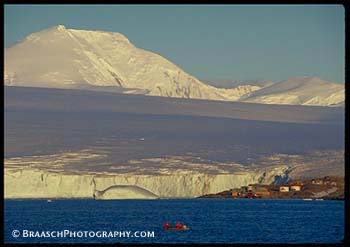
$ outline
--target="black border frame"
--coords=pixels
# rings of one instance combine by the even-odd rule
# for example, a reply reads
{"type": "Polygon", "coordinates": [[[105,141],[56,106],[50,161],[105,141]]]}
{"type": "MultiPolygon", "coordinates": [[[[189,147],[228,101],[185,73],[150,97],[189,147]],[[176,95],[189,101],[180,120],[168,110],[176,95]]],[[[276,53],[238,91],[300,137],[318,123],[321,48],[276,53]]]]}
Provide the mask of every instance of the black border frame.
{"type": "MultiPolygon", "coordinates": [[[[141,5],[145,4],[156,5],[192,5],[197,4],[204,5],[233,5],[242,4],[246,5],[250,4],[273,5],[336,5],[342,5],[345,11],[345,91],[346,95],[345,99],[345,144],[344,153],[345,157],[344,168],[345,192],[344,205],[344,238],[342,242],[336,243],[5,243],[4,240],[4,187],[4,162],[2,162],[1,176],[2,186],[1,194],[2,222],[1,220],[2,229],[0,236],[2,246],[78,246],[80,245],[89,246],[179,246],[185,245],[206,246],[293,246],[297,247],[314,246],[350,246],[350,155],[350,131],[349,117],[350,101],[348,97],[350,93],[350,59],[349,55],[350,45],[350,1],[342,0],[287,0],[282,2],[267,0],[263,1],[251,0],[226,1],[220,0],[215,1],[203,0],[196,1],[196,0],[185,1],[181,0],[175,1],[169,0],[165,3],[149,0],[128,0],[109,1],[103,0],[92,0],[88,1],[64,0],[59,1],[55,0],[3,0],[0,7],[3,14],[2,23],[2,46],[4,47],[4,25],[5,5],[31,5],[44,4],[71,5],[75,4],[104,5],[119,5],[130,4],[141,5]],[[347,124],[349,128],[346,128],[347,124]]],[[[4,86],[1,86],[1,93],[3,99],[2,103],[4,108],[4,86]]],[[[4,110],[3,112],[3,121],[1,122],[3,129],[3,137],[4,135],[4,110]]],[[[4,71],[2,68],[1,72],[2,78],[4,78],[4,71]]],[[[1,64],[4,69],[4,57],[1,64]]],[[[2,143],[4,152],[4,137],[2,143]]]]}

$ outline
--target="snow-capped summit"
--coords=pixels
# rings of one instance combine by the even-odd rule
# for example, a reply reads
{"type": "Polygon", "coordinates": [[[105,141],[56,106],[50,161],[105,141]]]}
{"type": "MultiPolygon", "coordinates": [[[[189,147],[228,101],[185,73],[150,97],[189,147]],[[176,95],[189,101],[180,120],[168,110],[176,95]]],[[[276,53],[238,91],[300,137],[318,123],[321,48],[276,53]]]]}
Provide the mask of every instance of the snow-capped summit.
{"type": "Polygon", "coordinates": [[[57,26],[53,26],[52,29],[56,29],[60,31],[64,31],[66,29],[64,25],[55,25],[57,26]]]}
{"type": "Polygon", "coordinates": [[[65,30],[66,29],[64,25],[58,25],[56,26],[57,30],[65,30]]]}
{"type": "Polygon", "coordinates": [[[260,103],[275,104],[334,105],[338,105],[344,103],[344,86],[327,82],[316,78],[296,78],[273,84],[242,83],[232,88],[218,88],[205,84],[166,59],[159,55],[136,47],[122,34],[114,32],[81,30],[69,29],[62,25],[58,25],[32,34],[5,50],[5,85],[54,88],[83,88],[88,89],[97,87],[112,88],[120,92],[158,96],[233,101],[243,101],[260,103]]]}
{"type": "MultiPolygon", "coordinates": [[[[148,95],[220,100],[238,100],[241,96],[241,90],[220,89],[207,85],[185,72],[177,66],[159,55],[137,48],[122,34],[110,32],[67,29],[61,24],[30,35],[20,42],[5,50],[5,83],[9,85],[56,88],[75,88],[83,85],[100,86],[113,86],[122,88],[128,92],[141,92],[137,90],[128,89],[140,89],[148,95]]],[[[244,92],[250,92],[257,88],[251,87],[245,87],[244,92]]]]}

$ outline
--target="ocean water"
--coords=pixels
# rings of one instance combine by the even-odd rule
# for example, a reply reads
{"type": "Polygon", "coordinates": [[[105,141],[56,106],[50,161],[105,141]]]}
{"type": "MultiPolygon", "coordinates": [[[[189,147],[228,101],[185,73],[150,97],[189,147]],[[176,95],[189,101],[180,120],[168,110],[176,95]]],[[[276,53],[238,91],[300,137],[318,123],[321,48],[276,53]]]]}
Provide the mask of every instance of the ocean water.
{"type": "Polygon", "coordinates": [[[171,199],[149,200],[120,200],[102,201],[86,199],[73,199],[71,200],[54,200],[50,203],[46,200],[5,200],[5,242],[19,243],[24,242],[81,242],[85,243],[98,242],[154,242],[191,243],[195,242],[206,243],[214,243],[285,242],[340,242],[344,236],[344,201],[265,200],[239,199],[171,199]],[[175,231],[164,231],[161,226],[166,220],[173,224],[178,220],[189,226],[190,230],[181,232],[175,231]]]}

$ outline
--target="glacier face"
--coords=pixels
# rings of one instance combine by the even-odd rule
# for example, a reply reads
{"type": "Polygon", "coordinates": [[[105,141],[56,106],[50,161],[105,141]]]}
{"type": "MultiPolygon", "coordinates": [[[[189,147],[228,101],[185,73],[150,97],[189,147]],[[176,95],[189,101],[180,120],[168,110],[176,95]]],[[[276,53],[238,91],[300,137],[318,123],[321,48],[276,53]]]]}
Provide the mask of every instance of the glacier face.
{"type": "MultiPolygon", "coordinates": [[[[153,160],[160,164],[163,168],[156,172],[151,169],[138,173],[124,167],[124,172],[108,170],[104,171],[81,171],[64,169],[65,166],[72,166],[76,162],[88,163],[101,161],[95,153],[88,156],[85,152],[77,153],[66,153],[59,156],[47,155],[46,159],[40,160],[36,157],[32,162],[27,158],[21,158],[5,159],[5,172],[4,176],[5,188],[5,198],[85,198],[108,199],[142,199],[194,197],[209,194],[216,193],[245,185],[258,183],[260,184],[283,183],[292,179],[310,178],[329,175],[344,176],[343,166],[344,162],[343,150],[330,150],[326,151],[317,151],[302,155],[295,155],[279,154],[265,157],[253,165],[244,168],[238,164],[230,164],[220,163],[211,165],[213,169],[208,166],[195,163],[188,164],[182,160],[174,159],[153,160]],[[171,169],[166,170],[165,162],[171,169]],[[52,162],[47,163],[49,156],[52,162]]],[[[145,167],[149,167],[151,163],[145,163],[145,167]]],[[[134,161],[131,166],[139,164],[134,161]]]]}
{"type": "MultiPolygon", "coordinates": [[[[72,174],[27,168],[5,168],[5,198],[93,198],[97,191],[104,191],[112,186],[121,185],[136,186],[144,189],[162,198],[171,197],[194,197],[210,193],[216,193],[221,191],[246,185],[253,183],[260,183],[269,184],[275,182],[275,179],[288,179],[288,166],[276,166],[244,172],[237,172],[230,174],[210,174],[194,172],[179,173],[175,172],[169,175],[146,175],[124,174],[72,174]]],[[[115,192],[119,197],[123,195],[135,198],[141,195],[133,190],[131,194],[115,192]]],[[[113,192],[105,198],[109,199],[114,198],[113,192]]]]}
{"type": "Polygon", "coordinates": [[[279,180],[288,180],[288,172],[291,168],[286,165],[277,165],[260,167],[246,167],[236,163],[226,163],[195,159],[191,156],[175,156],[146,159],[137,159],[131,160],[126,164],[118,164],[112,163],[101,169],[99,164],[106,164],[108,157],[105,152],[95,150],[83,149],[71,152],[43,155],[14,157],[5,159],[5,198],[86,198],[109,199],[152,198],[177,197],[194,197],[210,193],[214,193],[252,183],[262,183],[269,184],[279,180]],[[84,167],[92,167],[85,170],[84,167]]]}
{"type": "Polygon", "coordinates": [[[93,198],[104,199],[172,197],[193,197],[210,193],[214,193],[252,183],[262,183],[269,184],[281,179],[288,180],[288,172],[291,168],[286,165],[278,165],[259,167],[247,167],[234,163],[214,163],[210,161],[205,162],[188,157],[169,157],[146,159],[132,160],[126,165],[111,164],[101,170],[98,165],[106,163],[106,154],[87,149],[78,150],[80,151],[45,155],[19,157],[5,158],[5,198],[93,198]],[[95,164],[91,169],[82,169],[82,166],[89,166],[95,164]]]}

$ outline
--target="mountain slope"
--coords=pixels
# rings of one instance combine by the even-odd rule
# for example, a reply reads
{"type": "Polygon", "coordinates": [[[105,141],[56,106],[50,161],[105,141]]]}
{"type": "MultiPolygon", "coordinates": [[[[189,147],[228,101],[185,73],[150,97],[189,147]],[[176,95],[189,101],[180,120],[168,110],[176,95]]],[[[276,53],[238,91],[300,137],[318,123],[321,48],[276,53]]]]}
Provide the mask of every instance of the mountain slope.
{"type": "Polygon", "coordinates": [[[172,63],[157,54],[137,48],[122,34],[108,32],[67,29],[60,25],[30,35],[20,42],[5,50],[5,85],[59,88],[75,88],[91,86],[113,86],[122,88],[125,93],[141,93],[160,96],[220,100],[238,100],[244,93],[259,89],[254,87],[246,86],[241,89],[220,89],[204,84],[194,77],[188,74],[172,63]]]}
{"type": "Polygon", "coordinates": [[[258,91],[252,93],[242,98],[241,101],[268,104],[279,104],[302,105],[315,105],[326,106],[343,105],[345,98],[345,89],[343,85],[329,82],[316,77],[296,77],[273,84],[258,91]]]}
{"type": "Polygon", "coordinates": [[[229,101],[239,101],[269,104],[314,105],[327,106],[341,106],[344,102],[344,85],[330,83],[317,78],[294,78],[274,84],[268,81],[233,83],[231,88],[218,88],[204,83],[184,71],[174,64],[157,54],[137,48],[123,34],[111,32],[67,29],[61,24],[32,34],[9,48],[5,49],[5,85],[35,87],[69,89],[82,89],[168,97],[172,97],[229,101]]]}

